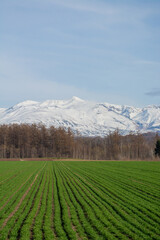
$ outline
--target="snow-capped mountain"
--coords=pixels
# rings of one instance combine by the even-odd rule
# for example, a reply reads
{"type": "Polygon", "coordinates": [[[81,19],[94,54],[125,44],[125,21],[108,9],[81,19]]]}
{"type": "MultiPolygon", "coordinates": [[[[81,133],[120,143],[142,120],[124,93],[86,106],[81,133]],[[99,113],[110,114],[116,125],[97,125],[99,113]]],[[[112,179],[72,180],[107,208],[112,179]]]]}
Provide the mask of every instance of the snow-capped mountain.
{"type": "Polygon", "coordinates": [[[145,132],[152,132],[160,131],[160,107],[156,106],[150,106],[143,108],[137,108],[128,106],[124,106],[106,103],[98,103],[86,101],[74,96],[71,100],[48,100],[43,102],[27,101],[22,102],[7,109],[0,108],[0,124],[25,123],[31,124],[34,123],[42,123],[49,127],[52,125],[56,127],[62,126],[62,127],[66,128],[70,127],[74,132],[78,132],[85,136],[105,136],[109,131],[113,131],[118,128],[122,134],[126,134],[130,132],[130,131],[135,132],[139,131],[144,133],[145,132]]]}

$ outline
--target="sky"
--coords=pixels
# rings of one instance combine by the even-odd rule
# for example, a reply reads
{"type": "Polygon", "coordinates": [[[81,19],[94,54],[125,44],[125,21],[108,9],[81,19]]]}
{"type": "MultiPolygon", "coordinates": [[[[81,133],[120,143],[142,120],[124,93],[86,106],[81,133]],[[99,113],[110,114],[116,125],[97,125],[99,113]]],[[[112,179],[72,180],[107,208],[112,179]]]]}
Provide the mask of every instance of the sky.
{"type": "Polygon", "coordinates": [[[91,101],[104,102],[142,107],[149,105],[160,105],[160,0],[136,0],[132,1],[116,0],[8,0],[2,0],[0,6],[0,107],[9,107],[13,105],[26,100],[43,101],[50,99],[69,99],[74,96],[91,101]]]}

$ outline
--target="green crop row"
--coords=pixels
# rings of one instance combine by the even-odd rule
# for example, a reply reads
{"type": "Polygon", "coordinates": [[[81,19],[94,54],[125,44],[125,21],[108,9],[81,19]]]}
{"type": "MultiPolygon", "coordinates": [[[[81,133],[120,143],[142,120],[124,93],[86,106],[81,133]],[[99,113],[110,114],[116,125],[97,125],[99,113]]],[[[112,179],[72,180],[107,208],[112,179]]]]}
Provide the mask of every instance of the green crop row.
{"type": "Polygon", "coordinates": [[[105,240],[114,240],[118,239],[123,240],[160,240],[160,162],[79,162],[60,162],[56,161],[50,162],[23,162],[0,162],[0,240],[50,240],[54,239],[67,240],[86,239],[105,240]]]}

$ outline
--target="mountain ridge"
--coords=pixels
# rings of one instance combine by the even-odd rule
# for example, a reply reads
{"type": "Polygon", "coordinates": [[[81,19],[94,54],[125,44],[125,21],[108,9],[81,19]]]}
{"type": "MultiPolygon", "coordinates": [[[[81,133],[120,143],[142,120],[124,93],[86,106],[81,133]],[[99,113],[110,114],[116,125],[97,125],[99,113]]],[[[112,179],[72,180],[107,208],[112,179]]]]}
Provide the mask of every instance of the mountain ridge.
{"type": "Polygon", "coordinates": [[[128,134],[130,132],[136,133],[138,131],[142,133],[151,132],[160,132],[160,106],[150,105],[146,107],[142,108],[137,108],[132,106],[111,104],[109,103],[100,103],[88,101],[79,98],[75,96],[68,100],[48,100],[41,102],[34,101],[30,100],[24,101],[13,106],[9,108],[0,108],[0,124],[9,124],[18,123],[16,124],[26,123],[30,124],[35,123],[42,123],[48,127],[52,125],[56,127],[62,127],[66,128],[70,127],[73,132],[78,132],[84,136],[104,136],[110,132],[119,129],[120,133],[124,135],[128,134]]]}

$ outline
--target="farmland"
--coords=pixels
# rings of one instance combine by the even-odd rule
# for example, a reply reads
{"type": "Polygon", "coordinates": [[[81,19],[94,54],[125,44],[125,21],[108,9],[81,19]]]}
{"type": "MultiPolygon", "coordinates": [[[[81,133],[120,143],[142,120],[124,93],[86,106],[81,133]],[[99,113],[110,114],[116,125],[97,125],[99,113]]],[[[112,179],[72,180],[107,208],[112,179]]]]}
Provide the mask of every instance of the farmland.
{"type": "Polygon", "coordinates": [[[13,239],[11,240],[20,239],[24,240],[43,239],[49,240],[54,239],[68,240],[85,239],[110,239],[108,240],[120,239],[124,240],[131,239],[160,239],[160,162],[146,162],[96,161],[89,162],[71,161],[18,161],[6,162],[0,162],[0,240],[13,239]]]}

